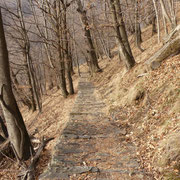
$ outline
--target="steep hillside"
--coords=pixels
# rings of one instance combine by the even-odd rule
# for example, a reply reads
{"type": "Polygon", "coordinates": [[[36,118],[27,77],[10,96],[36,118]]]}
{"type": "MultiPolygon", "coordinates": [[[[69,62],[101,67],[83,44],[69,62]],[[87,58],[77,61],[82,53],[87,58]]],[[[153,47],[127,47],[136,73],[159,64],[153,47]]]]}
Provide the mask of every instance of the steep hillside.
{"type": "MultiPolygon", "coordinates": [[[[46,139],[51,138],[55,138],[48,143],[45,149],[42,153],[39,160],[36,171],[36,177],[38,177],[43,171],[47,165],[51,156],[51,152],[54,146],[57,139],[66,125],[69,119],[69,111],[72,109],[77,92],[78,74],[75,69],[76,74],[73,76],[75,91],[75,95],[68,97],[68,99],[64,99],[61,94],[61,91],[56,89],[49,90],[43,98],[43,109],[42,113],[34,112],[30,112],[27,108],[23,107],[21,109],[22,114],[26,124],[27,129],[32,141],[34,142],[33,145],[36,150],[39,146],[39,144],[43,137],[46,139]]],[[[0,152],[0,159],[1,157],[0,166],[0,179],[5,180],[13,179],[17,179],[17,176],[23,168],[23,165],[19,166],[9,153],[5,154],[0,152]]],[[[28,160],[27,164],[31,163],[28,160]]]]}
{"type": "Polygon", "coordinates": [[[149,26],[143,32],[143,40],[142,47],[146,50],[142,53],[132,44],[133,51],[137,64],[133,69],[127,72],[123,65],[123,63],[118,61],[118,57],[117,55],[110,61],[101,60],[100,64],[103,69],[103,73],[99,74],[98,76],[92,77],[92,79],[99,89],[99,93],[109,106],[109,114],[113,120],[116,120],[117,125],[120,126],[127,127],[128,136],[131,141],[135,142],[138,147],[138,155],[141,160],[142,166],[149,171],[153,172],[156,179],[161,179],[162,176],[165,179],[180,179],[180,140],[180,82],[180,54],[176,55],[165,60],[157,70],[149,71],[144,63],[147,60],[157,51],[161,48],[162,44],[157,44],[157,36],[151,37],[151,30],[149,26]]]}
{"type": "MultiPolygon", "coordinates": [[[[110,61],[106,59],[100,60],[100,65],[104,72],[98,74],[90,78],[98,88],[99,94],[104,100],[108,106],[108,113],[111,119],[115,122],[117,127],[122,127],[126,129],[127,140],[132,141],[137,145],[138,149],[137,155],[141,160],[142,167],[154,174],[155,179],[180,179],[180,93],[180,54],[170,57],[163,62],[159,68],[153,71],[148,70],[144,62],[162,47],[162,43],[158,44],[156,35],[151,38],[151,26],[143,30],[143,41],[142,46],[145,51],[143,53],[134,46],[134,39],[130,36],[130,43],[137,63],[136,66],[127,72],[122,62],[118,61],[117,48],[113,49],[114,57],[110,61]]],[[[36,172],[37,178],[47,166],[51,155],[51,151],[57,139],[66,125],[69,119],[69,113],[73,106],[76,94],[67,99],[62,98],[60,91],[53,89],[43,98],[43,111],[41,114],[29,112],[27,109],[23,108],[21,110],[27,126],[29,134],[37,141],[43,137],[47,138],[54,137],[54,140],[49,143],[41,156],[36,172]]],[[[16,164],[14,160],[3,154],[0,164],[0,179],[16,179],[20,167],[16,164]]],[[[77,93],[78,76],[76,71],[74,78],[75,89],[77,93]]],[[[87,71],[87,67],[81,66],[81,71],[87,71]]],[[[34,143],[34,147],[38,147],[38,143],[34,143]]]]}

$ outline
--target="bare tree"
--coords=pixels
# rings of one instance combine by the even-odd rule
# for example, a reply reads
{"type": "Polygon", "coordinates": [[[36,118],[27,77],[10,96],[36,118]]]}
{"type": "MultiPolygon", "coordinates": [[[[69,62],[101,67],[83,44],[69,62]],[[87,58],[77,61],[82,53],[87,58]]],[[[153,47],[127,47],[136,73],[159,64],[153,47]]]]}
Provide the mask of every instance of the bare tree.
{"type": "Polygon", "coordinates": [[[76,0],[77,2],[78,8],[77,10],[81,16],[81,22],[82,20],[83,27],[85,34],[86,39],[87,37],[87,44],[89,48],[87,51],[89,55],[90,63],[90,67],[92,72],[100,72],[101,70],[98,64],[98,60],[96,54],[94,45],[92,39],[91,31],[90,30],[90,26],[88,22],[88,17],[87,19],[86,11],[83,7],[81,0],[76,0]]]}
{"type": "Polygon", "coordinates": [[[23,52],[26,60],[28,71],[29,80],[33,91],[33,95],[35,98],[38,108],[40,112],[42,111],[42,107],[40,101],[40,94],[38,93],[39,89],[37,85],[37,83],[34,70],[32,63],[32,58],[30,54],[30,49],[31,47],[30,42],[27,31],[22,10],[21,0],[17,0],[18,12],[18,14],[20,18],[20,25],[22,29],[22,34],[24,50],[23,52]]]}
{"type": "MultiPolygon", "coordinates": [[[[37,20],[37,16],[35,14],[35,10],[33,10],[34,14],[34,18],[36,21],[36,26],[39,32],[44,44],[45,50],[47,54],[49,60],[49,64],[51,68],[53,68],[54,71],[59,81],[60,86],[62,93],[62,94],[65,98],[69,95],[67,94],[72,94],[74,93],[74,89],[71,75],[72,65],[72,59],[71,54],[69,50],[69,45],[70,47],[68,36],[69,38],[69,33],[70,33],[67,26],[67,12],[68,8],[71,4],[72,3],[67,3],[67,1],[63,0],[51,2],[47,0],[43,0],[43,2],[36,1],[36,4],[43,14],[44,22],[44,31],[41,30],[37,20]],[[67,83],[68,82],[69,87],[69,91],[68,93],[67,87],[67,83]],[[49,37],[49,34],[51,34],[51,37],[49,37]]],[[[31,5],[33,8],[33,3],[31,0],[31,5]]]]}
{"type": "Polygon", "coordinates": [[[141,29],[139,19],[139,11],[140,7],[138,6],[140,6],[140,2],[137,0],[135,0],[135,33],[136,45],[140,50],[141,52],[145,51],[141,48],[142,38],[141,33],[141,29]]]}
{"type": "Polygon", "coordinates": [[[154,7],[156,15],[157,25],[158,39],[158,44],[160,41],[160,26],[159,17],[158,10],[156,2],[156,0],[153,0],[154,7]]]}
{"type": "Polygon", "coordinates": [[[135,61],[133,56],[131,50],[127,36],[124,23],[123,18],[121,13],[119,0],[110,0],[111,9],[113,17],[114,24],[114,28],[116,33],[117,39],[119,46],[120,50],[120,54],[125,64],[127,69],[129,70],[130,69],[135,65],[135,61]]]}
{"type": "Polygon", "coordinates": [[[152,23],[152,36],[157,33],[156,22],[156,16],[154,14],[151,21],[152,23]]]}
{"type": "Polygon", "coordinates": [[[10,141],[16,155],[20,160],[24,160],[28,159],[33,151],[33,150],[28,133],[25,126],[23,119],[18,107],[14,96],[12,90],[11,82],[9,65],[9,61],[7,47],[4,33],[2,17],[1,12],[0,13],[0,86],[1,90],[0,101],[3,111],[6,122],[10,141]]]}

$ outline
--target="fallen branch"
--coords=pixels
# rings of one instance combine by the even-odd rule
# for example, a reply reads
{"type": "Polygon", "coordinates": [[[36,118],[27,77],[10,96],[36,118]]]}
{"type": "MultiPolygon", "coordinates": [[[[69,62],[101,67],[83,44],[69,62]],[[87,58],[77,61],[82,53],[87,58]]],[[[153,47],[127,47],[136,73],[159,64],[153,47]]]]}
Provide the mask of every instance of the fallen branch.
{"type": "Polygon", "coordinates": [[[169,35],[164,38],[163,42],[164,44],[168,42],[172,39],[175,38],[179,33],[180,29],[180,25],[178,25],[169,35]],[[175,37],[174,37],[174,36],[175,36],[175,37]]]}
{"type": "Polygon", "coordinates": [[[4,151],[9,145],[10,141],[9,139],[5,139],[5,141],[1,144],[0,145],[0,151],[4,151]]]}
{"type": "Polygon", "coordinates": [[[139,78],[147,75],[149,73],[142,73],[144,74],[140,74],[136,77],[139,78]]]}
{"type": "Polygon", "coordinates": [[[49,141],[53,140],[55,138],[50,138],[46,140],[43,139],[45,138],[43,138],[39,148],[38,149],[31,161],[31,163],[27,169],[19,175],[18,176],[18,177],[22,177],[23,180],[31,180],[35,179],[34,177],[34,173],[36,164],[38,161],[41,153],[49,141]]]}
{"type": "Polygon", "coordinates": [[[172,40],[167,43],[158,51],[149,59],[145,62],[148,67],[153,70],[158,68],[160,66],[161,62],[167,58],[171,55],[177,53],[178,50],[179,52],[180,42],[180,35],[179,35],[174,39],[172,40]]]}

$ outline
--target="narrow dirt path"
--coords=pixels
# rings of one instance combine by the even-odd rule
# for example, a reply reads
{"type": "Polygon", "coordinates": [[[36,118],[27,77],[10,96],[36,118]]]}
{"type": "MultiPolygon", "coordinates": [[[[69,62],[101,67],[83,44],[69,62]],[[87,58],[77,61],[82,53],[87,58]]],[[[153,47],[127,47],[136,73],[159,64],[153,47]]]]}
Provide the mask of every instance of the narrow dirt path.
{"type": "Polygon", "coordinates": [[[136,148],[134,144],[126,140],[126,131],[124,128],[116,126],[111,122],[104,112],[106,107],[102,100],[99,99],[97,95],[96,90],[92,83],[88,81],[88,74],[84,72],[80,80],[78,89],[79,89],[78,95],[71,113],[70,114],[70,120],[59,139],[54,149],[54,152],[50,163],[46,172],[43,173],[40,177],[41,180],[49,179],[58,180],[68,179],[75,180],[151,180],[140,167],[139,160],[136,155],[136,148]]]}

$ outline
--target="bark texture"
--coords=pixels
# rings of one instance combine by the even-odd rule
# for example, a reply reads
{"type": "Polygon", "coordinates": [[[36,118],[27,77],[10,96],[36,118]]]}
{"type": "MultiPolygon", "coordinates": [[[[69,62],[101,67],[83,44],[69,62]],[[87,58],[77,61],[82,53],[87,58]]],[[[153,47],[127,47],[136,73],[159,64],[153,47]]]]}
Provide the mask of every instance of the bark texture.
{"type": "Polygon", "coordinates": [[[156,17],[155,14],[152,18],[152,36],[156,34],[157,33],[156,24],[156,17]]]}
{"type": "Polygon", "coordinates": [[[9,63],[7,47],[4,33],[2,17],[1,12],[0,13],[0,86],[1,90],[0,101],[3,111],[6,122],[9,138],[12,146],[15,151],[16,154],[20,160],[24,160],[28,159],[33,151],[33,149],[30,141],[29,136],[24,123],[23,119],[16,102],[14,95],[12,91],[10,74],[9,63]]]}
{"type": "Polygon", "coordinates": [[[147,59],[146,63],[150,69],[155,69],[159,67],[161,62],[165,59],[169,57],[171,55],[179,51],[180,43],[180,36],[179,34],[176,38],[168,42],[158,51],[148,60],[147,59]]]}
{"type": "Polygon", "coordinates": [[[98,60],[96,54],[94,45],[92,39],[91,35],[90,28],[88,21],[87,14],[86,16],[86,11],[84,9],[82,5],[81,0],[77,0],[78,8],[77,10],[81,16],[81,19],[83,26],[85,34],[85,36],[87,39],[87,44],[89,48],[87,52],[88,52],[90,61],[90,67],[92,72],[100,72],[101,70],[98,64],[98,60]]]}
{"type": "Polygon", "coordinates": [[[127,34],[125,28],[124,22],[120,12],[119,13],[120,8],[120,4],[119,1],[114,0],[110,0],[111,9],[114,23],[114,29],[116,33],[116,35],[117,41],[119,45],[120,55],[126,66],[127,70],[131,69],[135,64],[135,61],[131,51],[127,37],[127,34]]]}
{"type": "Polygon", "coordinates": [[[141,46],[142,40],[141,32],[141,28],[139,20],[139,4],[138,0],[135,0],[135,34],[136,46],[138,47],[141,52],[143,52],[144,51],[141,46]]]}

